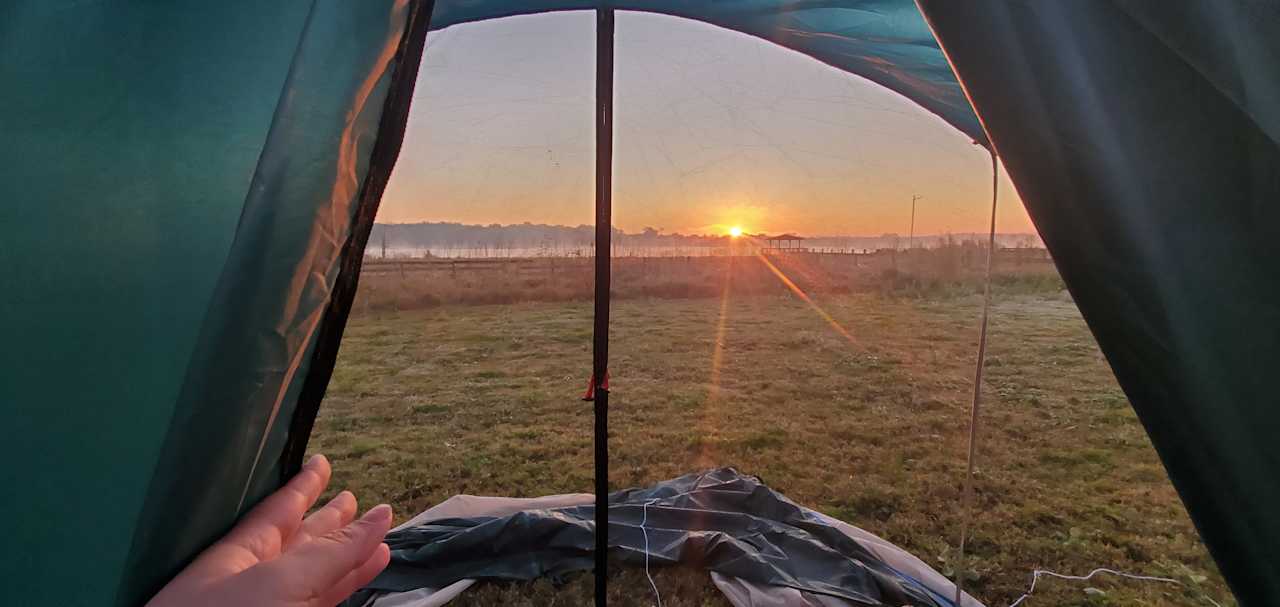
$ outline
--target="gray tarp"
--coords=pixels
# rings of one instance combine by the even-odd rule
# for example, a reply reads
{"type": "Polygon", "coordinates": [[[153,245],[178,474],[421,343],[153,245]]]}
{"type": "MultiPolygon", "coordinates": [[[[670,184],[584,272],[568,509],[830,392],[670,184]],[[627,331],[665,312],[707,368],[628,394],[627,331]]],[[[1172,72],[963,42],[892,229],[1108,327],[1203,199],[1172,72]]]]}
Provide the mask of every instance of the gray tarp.
{"type": "MultiPolygon", "coordinates": [[[[955,586],[919,559],[868,532],[795,504],[751,477],[726,468],[676,478],[648,488],[611,493],[609,542],[617,563],[644,566],[646,548],[651,566],[694,564],[709,569],[716,584],[736,605],[951,605],[955,586]]],[[[387,536],[394,553],[391,567],[347,605],[361,605],[377,598],[377,606],[438,604],[438,596],[421,588],[444,588],[453,593],[474,578],[519,579],[561,575],[590,568],[594,534],[592,496],[579,494],[527,500],[459,496],[419,515],[387,536]]],[[[965,607],[982,607],[971,597],[966,597],[965,607]]]]}

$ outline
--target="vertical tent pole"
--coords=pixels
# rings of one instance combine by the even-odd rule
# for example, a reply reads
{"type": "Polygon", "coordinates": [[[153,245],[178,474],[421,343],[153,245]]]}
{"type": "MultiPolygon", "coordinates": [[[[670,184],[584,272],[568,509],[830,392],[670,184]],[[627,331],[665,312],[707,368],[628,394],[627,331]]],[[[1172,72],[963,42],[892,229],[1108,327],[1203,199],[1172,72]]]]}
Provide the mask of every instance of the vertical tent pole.
{"type": "Polygon", "coordinates": [[[596,77],[596,125],[595,267],[593,366],[591,377],[594,409],[594,468],[596,501],[595,516],[595,604],[602,607],[607,604],[606,591],[608,531],[608,385],[607,381],[611,272],[611,180],[613,131],[614,11],[606,0],[597,12],[596,77]]]}

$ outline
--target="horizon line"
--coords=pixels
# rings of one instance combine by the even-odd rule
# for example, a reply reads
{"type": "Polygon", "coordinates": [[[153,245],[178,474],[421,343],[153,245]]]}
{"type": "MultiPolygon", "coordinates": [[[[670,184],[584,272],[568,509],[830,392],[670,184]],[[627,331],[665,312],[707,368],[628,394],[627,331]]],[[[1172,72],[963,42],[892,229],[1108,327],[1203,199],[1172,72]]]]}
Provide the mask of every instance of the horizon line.
{"type": "MultiPolygon", "coordinates": [[[[448,221],[386,222],[375,221],[374,226],[407,226],[440,225],[457,226],[467,228],[490,229],[529,227],[540,227],[559,228],[572,230],[585,229],[594,230],[594,224],[580,224],[576,225],[526,222],[506,224],[497,223],[483,224],[448,221]]],[[[887,232],[876,234],[857,233],[808,235],[794,230],[781,230],[778,234],[792,234],[808,239],[851,238],[908,238],[909,236],[894,232],[887,232]]],[[[954,231],[915,234],[913,238],[921,238],[955,236],[988,236],[990,232],[981,230],[954,231]]],[[[713,238],[729,237],[730,234],[670,232],[660,228],[654,228],[657,236],[702,237],[713,238]]],[[[1004,232],[996,231],[995,236],[1033,236],[1040,238],[1036,231],[1016,232],[1004,232]]],[[[645,236],[644,231],[636,232],[629,232],[615,225],[612,231],[627,236],[645,236]]],[[[743,236],[764,237],[772,232],[744,232],[743,236]]]]}

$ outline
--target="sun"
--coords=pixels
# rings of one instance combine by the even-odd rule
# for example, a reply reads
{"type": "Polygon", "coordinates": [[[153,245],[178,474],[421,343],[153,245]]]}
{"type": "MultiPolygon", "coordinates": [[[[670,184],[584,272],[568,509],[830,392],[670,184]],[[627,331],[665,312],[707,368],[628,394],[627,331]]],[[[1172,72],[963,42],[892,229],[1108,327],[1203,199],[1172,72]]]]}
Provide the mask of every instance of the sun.
{"type": "Polygon", "coordinates": [[[728,231],[729,235],[733,238],[737,238],[742,236],[743,232],[742,228],[739,226],[731,226],[728,231]]]}

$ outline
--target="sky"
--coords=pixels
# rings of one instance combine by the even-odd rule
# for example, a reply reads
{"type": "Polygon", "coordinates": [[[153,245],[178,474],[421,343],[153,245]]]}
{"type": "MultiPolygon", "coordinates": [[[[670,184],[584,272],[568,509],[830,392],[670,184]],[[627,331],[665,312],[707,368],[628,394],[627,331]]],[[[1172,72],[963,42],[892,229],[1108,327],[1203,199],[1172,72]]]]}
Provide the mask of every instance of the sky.
{"type": "MultiPolygon", "coordinates": [[[[653,14],[622,12],[617,15],[615,60],[614,225],[631,233],[649,226],[670,233],[722,233],[734,225],[752,233],[793,232],[808,235],[873,235],[909,232],[912,196],[919,196],[914,223],[916,234],[985,232],[990,218],[990,159],[985,149],[922,108],[883,87],[760,39],[697,22],[653,14]]],[[[510,17],[430,32],[402,151],[378,215],[381,222],[449,221],[474,224],[525,222],[576,225],[593,222],[594,16],[586,11],[510,17]]],[[[1006,233],[1035,232],[1003,170],[996,230],[1006,233]]]]}

